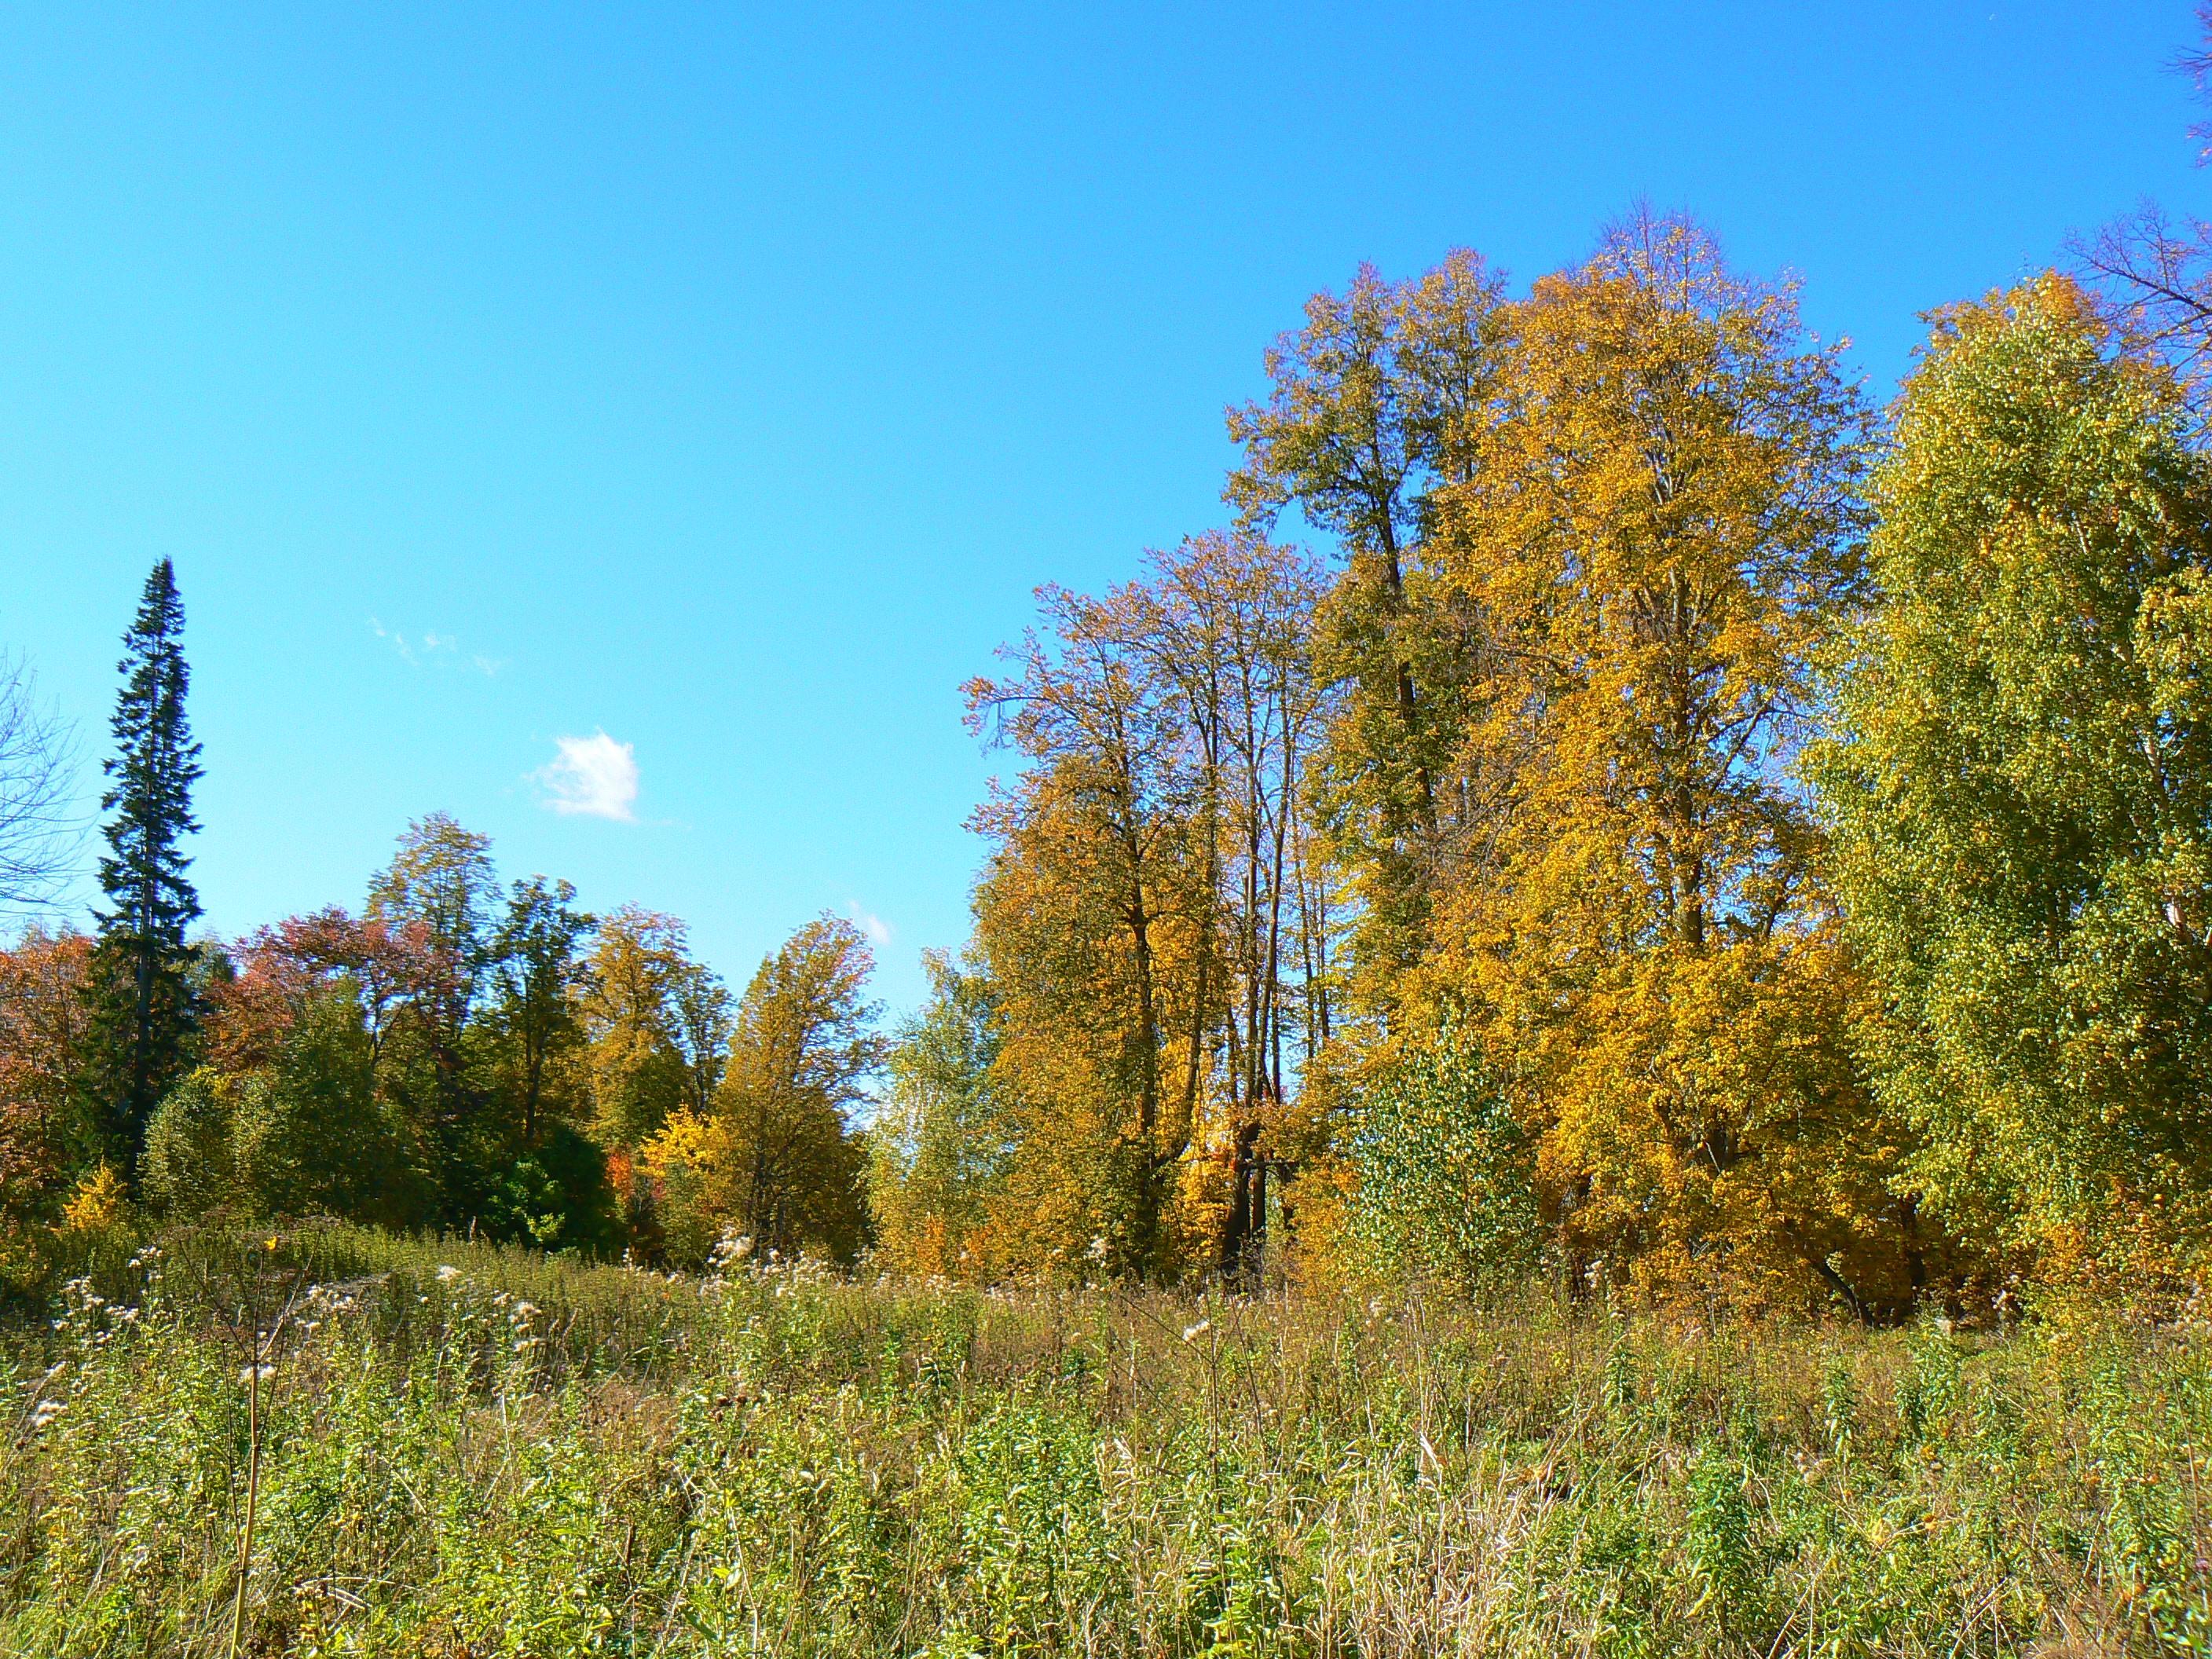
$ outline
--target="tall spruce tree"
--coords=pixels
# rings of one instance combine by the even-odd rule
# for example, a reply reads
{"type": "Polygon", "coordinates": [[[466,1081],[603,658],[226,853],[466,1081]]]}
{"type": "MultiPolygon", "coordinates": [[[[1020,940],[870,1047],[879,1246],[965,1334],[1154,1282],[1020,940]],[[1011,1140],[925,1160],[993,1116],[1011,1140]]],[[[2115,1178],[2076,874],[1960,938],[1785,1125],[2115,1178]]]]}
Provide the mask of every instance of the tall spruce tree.
{"type": "Polygon", "coordinates": [[[110,782],[102,798],[107,850],[98,873],[109,904],[97,913],[99,930],[90,992],[95,1004],[88,1075],[115,1145],[135,1170],[148,1121],[162,1097],[187,1068],[198,1010],[185,928],[202,913],[180,842],[198,827],[191,812],[191,788],[203,775],[185,709],[190,673],[182,650],[183,611],[170,561],[163,558],[150,573],[118,669],[124,678],[112,726],[117,750],[103,767],[110,782]]]}

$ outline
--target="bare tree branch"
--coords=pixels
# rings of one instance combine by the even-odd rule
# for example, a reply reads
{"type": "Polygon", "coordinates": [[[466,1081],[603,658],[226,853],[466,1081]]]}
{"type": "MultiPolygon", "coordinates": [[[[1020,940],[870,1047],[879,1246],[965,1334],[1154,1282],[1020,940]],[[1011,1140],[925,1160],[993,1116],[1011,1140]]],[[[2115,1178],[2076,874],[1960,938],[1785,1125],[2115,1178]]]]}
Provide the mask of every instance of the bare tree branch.
{"type": "Polygon", "coordinates": [[[75,810],[74,784],[77,757],[71,731],[56,712],[39,700],[34,676],[21,659],[0,654],[0,914],[31,912],[54,901],[76,864],[84,825],[75,810]]]}
{"type": "MultiPolygon", "coordinates": [[[[2130,345],[2166,356],[2200,392],[2212,373],[2212,224],[2192,217],[2177,223],[2159,204],[2146,199],[2134,210],[2087,236],[2069,236],[2065,247],[2081,279],[2102,295],[2110,319],[2130,345]]],[[[2197,46],[2175,58],[2172,68],[2189,79],[2199,105],[2212,105],[2212,0],[2203,0],[2195,11],[2200,35],[2197,46]]],[[[2212,119],[2193,124],[2189,133],[2199,144],[2198,164],[2212,161],[2212,119]]]]}
{"type": "Polygon", "coordinates": [[[2115,322],[2130,338],[2143,347],[2168,356],[2185,369],[2198,366],[2212,346],[2212,225],[2192,219],[2179,226],[2157,204],[2146,201],[2130,214],[2104,227],[2090,238],[2072,237],[2067,246],[2084,277],[2108,297],[2115,322]]]}

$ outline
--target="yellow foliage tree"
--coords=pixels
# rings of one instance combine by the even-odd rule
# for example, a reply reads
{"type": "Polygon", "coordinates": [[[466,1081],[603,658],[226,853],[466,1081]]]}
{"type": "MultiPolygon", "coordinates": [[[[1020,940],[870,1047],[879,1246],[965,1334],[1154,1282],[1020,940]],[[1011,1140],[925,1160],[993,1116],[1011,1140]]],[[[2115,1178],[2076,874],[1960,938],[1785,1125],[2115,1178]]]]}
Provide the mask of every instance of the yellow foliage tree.
{"type": "Polygon", "coordinates": [[[1334,692],[1326,763],[1312,791],[1356,895],[1348,987],[1360,1012],[1382,1014],[1395,1006],[1402,973],[1423,955],[1434,890],[1465,805],[1448,773],[1482,640],[1437,576],[1438,492],[1470,477],[1484,416],[1497,402],[1512,319],[1503,276],[1472,250],[1457,250],[1420,276],[1394,283],[1364,264],[1341,294],[1321,292],[1307,302],[1304,325],[1279,337],[1265,356],[1270,397],[1228,411],[1229,434],[1245,451],[1224,493],[1246,526],[1269,531],[1286,507],[1338,539],[1345,567],[1310,619],[1312,652],[1334,692]]]}
{"type": "Polygon", "coordinates": [[[1579,1271],[1674,1283],[1726,1270],[1747,1286],[1831,1291],[1865,1314],[1910,1304],[1917,1273],[1913,1217],[1887,1189],[1895,1153],[1850,1066],[1844,1040],[1856,993],[1817,875],[1818,839],[1788,769],[1813,702],[1815,658],[1861,600],[1859,488],[1870,417],[1834,355],[1804,340],[1790,293],[1732,276],[1709,237],[1690,223],[1640,216],[1611,231],[1590,262],[1540,281],[1515,311],[1499,398],[1469,439],[1468,475],[1436,492],[1435,577],[1486,638],[1449,773],[1462,802],[1428,961],[1408,978],[1416,1008],[1459,1011],[1480,1031],[1538,1147],[1538,1175],[1569,1257],[1579,1271]]]}
{"type": "Polygon", "coordinates": [[[681,920],[625,904],[600,924],[591,950],[591,971],[581,1003],[592,1098],[592,1127],[604,1146],[633,1146],[649,1138],[676,1109],[700,1110],[707,1100],[690,1088],[677,1029],[677,994],[687,974],[699,970],[688,952],[681,920]]]}
{"type": "Polygon", "coordinates": [[[1307,555],[1247,532],[1210,532],[1148,556],[1146,577],[1095,599],[1046,590],[1046,626],[1006,652],[1015,672],[969,685],[972,721],[1029,758],[1031,769],[978,815],[994,851],[976,897],[976,952],[999,1039],[992,1069],[1019,1152],[994,1192],[995,1238],[1028,1269],[1166,1276],[1203,1264],[1243,1274],[1261,1257],[1271,1154],[1297,1066],[1324,1041],[1329,1018],[1328,888],[1312,869],[1304,774],[1322,719],[1305,638],[1320,574],[1307,555]]]}
{"type": "Polygon", "coordinates": [[[863,1242],[865,1147],[850,1119],[868,1078],[881,1063],[884,1044],[872,1029],[879,1010],[863,995],[874,960],[866,941],[852,922],[827,914],[804,927],[759,969],[738,1007],[725,1075],[708,1111],[678,1110],[646,1146],[643,1161],[648,1170],[672,1182],[679,1200],[675,1236],[690,1229],[695,1247],[704,1235],[697,1222],[745,1235],[761,1249],[792,1254],[810,1250],[849,1258],[863,1242]]]}

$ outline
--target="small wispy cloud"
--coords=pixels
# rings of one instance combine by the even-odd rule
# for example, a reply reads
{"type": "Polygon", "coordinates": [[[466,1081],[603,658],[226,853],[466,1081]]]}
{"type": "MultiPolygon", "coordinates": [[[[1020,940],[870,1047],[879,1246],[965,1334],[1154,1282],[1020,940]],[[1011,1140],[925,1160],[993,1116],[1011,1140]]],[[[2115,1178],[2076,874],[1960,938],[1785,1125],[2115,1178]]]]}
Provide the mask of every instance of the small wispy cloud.
{"type": "Polygon", "coordinates": [[[555,759],[531,776],[548,792],[543,805],[559,814],[592,816],[624,823],[635,823],[634,806],[639,790],[639,772],[632,744],[618,742],[601,730],[588,737],[562,736],[556,738],[555,759]]]}
{"type": "MultiPolygon", "coordinates": [[[[458,635],[428,631],[411,637],[404,630],[387,628],[374,615],[368,621],[374,635],[390,645],[408,665],[419,669],[430,661],[459,658],[458,635]]],[[[472,654],[470,659],[474,667],[489,678],[507,665],[506,659],[494,659],[480,654],[472,654]]]]}
{"type": "Polygon", "coordinates": [[[879,946],[888,945],[892,936],[892,928],[882,918],[861,907],[857,900],[848,901],[848,913],[852,921],[868,939],[879,946]]]}

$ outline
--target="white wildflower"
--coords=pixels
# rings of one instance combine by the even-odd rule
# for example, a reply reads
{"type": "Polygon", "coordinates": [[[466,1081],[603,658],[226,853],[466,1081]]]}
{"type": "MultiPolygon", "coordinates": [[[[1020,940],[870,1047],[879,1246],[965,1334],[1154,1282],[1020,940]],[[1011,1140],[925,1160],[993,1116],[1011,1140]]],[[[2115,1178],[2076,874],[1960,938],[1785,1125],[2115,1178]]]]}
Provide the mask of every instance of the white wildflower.
{"type": "Polygon", "coordinates": [[[1183,1341],[1192,1342],[1212,1329],[1210,1319],[1200,1321],[1195,1324],[1185,1328],[1182,1334],[1183,1341]]]}
{"type": "Polygon", "coordinates": [[[435,1277],[441,1284],[450,1284],[462,1277],[461,1270],[453,1266],[441,1264],[435,1269],[435,1277]]]}
{"type": "Polygon", "coordinates": [[[274,1376],[276,1368],[271,1364],[263,1364],[242,1368],[240,1376],[240,1385],[250,1385],[257,1380],[265,1381],[274,1376]]]}

